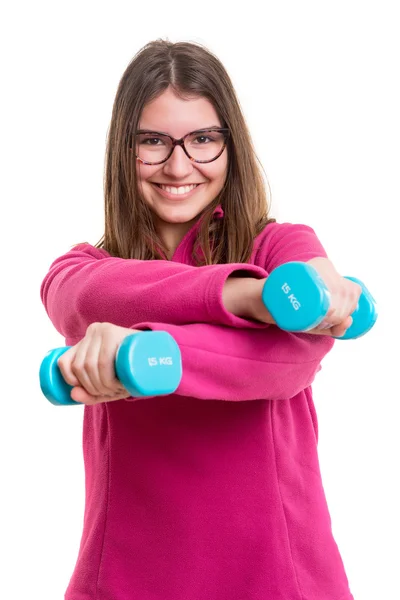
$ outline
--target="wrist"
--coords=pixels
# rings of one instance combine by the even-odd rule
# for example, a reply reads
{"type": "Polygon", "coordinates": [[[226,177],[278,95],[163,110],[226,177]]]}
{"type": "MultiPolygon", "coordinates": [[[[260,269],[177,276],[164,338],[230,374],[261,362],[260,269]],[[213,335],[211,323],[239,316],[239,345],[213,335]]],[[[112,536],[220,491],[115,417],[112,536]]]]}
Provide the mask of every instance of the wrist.
{"type": "Polygon", "coordinates": [[[265,279],[261,279],[238,277],[230,276],[225,282],[222,295],[222,299],[225,309],[236,316],[246,319],[249,319],[272,324],[275,322],[267,309],[266,309],[262,300],[262,290],[264,285],[265,279]]]}
{"type": "Polygon", "coordinates": [[[251,293],[252,283],[255,279],[233,276],[229,276],[225,282],[222,293],[222,301],[226,310],[236,316],[245,318],[251,317],[251,308],[250,303],[252,294],[251,293]]]}
{"type": "Polygon", "coordinates": [[[262,299],[262,293],[266,279],[253,280],[253,285],[250,291],[249,306],[251,314],[251,318],[258,321],[268,324],[277,324],[269,311],[266,307],[262,299]]]}
{"type": "Polygon", "coordinates": [[[306,263],[313,267],[318,273],[331,273],[336,275],[340,275],[336,269],[331,260],[325,257],[316,257],[306,262],[306,263]]]}

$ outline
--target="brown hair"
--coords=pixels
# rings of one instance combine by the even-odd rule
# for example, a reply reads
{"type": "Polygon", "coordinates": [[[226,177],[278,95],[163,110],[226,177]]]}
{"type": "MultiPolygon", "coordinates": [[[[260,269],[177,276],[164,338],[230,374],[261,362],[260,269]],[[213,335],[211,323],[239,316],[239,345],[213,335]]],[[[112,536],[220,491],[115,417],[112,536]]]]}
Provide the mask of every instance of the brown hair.
{"type": "Polygon", "coordinates": [[[268,223],[276,220],[267,218],[269,209],[263,180],[247,126],[231,81],[221,62],[207,49],[200,44],[183,42],[175,43],[159,39],[144,46],[133,58],[124,72],[117,90],[108,134],[104,178],[105,214],[105,233],[95,247],[103,248],[113,256],[146,260],[165,258],[166,250],[153,225],[152,213],[142,197],[138,185],[135,161],[132,157],[127,140],[136,132],[142,110],[146,104],[160,95],[170,86],[179,97],[205,97],[212,103],[224,127],[230,128],[230,135],[227,146],[228,156],[228,170],[224,187],[218,196],[200,214],[201,222],[193,252],[195,264],[247,263],[251,255],[254,239],[268,223]],[[220,203],[224,212],[224,218],[213,219],[214,210],[220,203]]]}

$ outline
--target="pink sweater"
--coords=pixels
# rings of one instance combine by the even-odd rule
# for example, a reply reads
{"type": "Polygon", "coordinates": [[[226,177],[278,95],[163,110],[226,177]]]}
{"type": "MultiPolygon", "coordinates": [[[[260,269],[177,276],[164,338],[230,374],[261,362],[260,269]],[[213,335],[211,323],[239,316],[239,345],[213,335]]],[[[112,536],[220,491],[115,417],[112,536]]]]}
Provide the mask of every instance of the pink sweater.
{"type": "Polygon", "coordinates": [[[109,322],[129,328],[163,330],[173,335],[182,350],[183,377],[176,394],[134,401],[124,400],[84,408],[83,447],[86,476],[86,495],[84,525],[77,563],[64,598],[70,600],[352,600],[341,557],[332,534],[331,522],[322,483],[317,451],[318,426],[310,387],[323,359],[335,342],[330,337],[288,333],[271,326],[242,319],[227,312],[222,303],[222,285],[233,272],[263,279],[275,267],[291,260],[307,261],[326,254],[312,229],[304,225],[272,223],[257,238],[250,263],[194,267],[190,257],[197,225],[183,239],[171,260],[146,261],[118,259],[88,244],[80,244],[53,262],[41,286],[41,297],[51,321],[70,346],[79,342],[91,322],[109,322]]]}

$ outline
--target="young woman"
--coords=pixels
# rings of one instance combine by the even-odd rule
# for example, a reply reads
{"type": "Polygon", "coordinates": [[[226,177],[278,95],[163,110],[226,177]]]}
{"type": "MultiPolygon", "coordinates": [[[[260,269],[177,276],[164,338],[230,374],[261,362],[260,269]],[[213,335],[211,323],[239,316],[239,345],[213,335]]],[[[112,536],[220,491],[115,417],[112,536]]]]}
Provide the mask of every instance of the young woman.
{"type": "Polygon", "coordinates": [[[74,387],[71,397],[85,405],[83,439],[86,480],[85,520],[79,554],[65,600],[344,600],[352,599],[342,561],[334,539],[319,467],[317,448],[318,430],[311,386],[323,358],[349,326],[362,288],[338,274],[313,230],[309,226],[277,222],[269,217],[265,190],[247,127],[227,71],[214,55],[199,44],[158,41],[147,44],[128,65],[117,91],[109,132],[105,176],[105,234],[97,245],[79,244],[53,262],[41,286],[41,298],[53,324],[71,347],[57,362],[66,381],[74,387]],[[175,394],[141,399],[132,398],[115,377],[114,362],[118,346],[127,335],[146,329],[167,331],[175,338],[182,352],[183,378],[175,394]],[[261,291],[268,274],[280,264],[295,260],[312,263],[329,288],[332,303],[324,324],[310,332],[293,334],[279,329],[261,301],[261,291]]]}

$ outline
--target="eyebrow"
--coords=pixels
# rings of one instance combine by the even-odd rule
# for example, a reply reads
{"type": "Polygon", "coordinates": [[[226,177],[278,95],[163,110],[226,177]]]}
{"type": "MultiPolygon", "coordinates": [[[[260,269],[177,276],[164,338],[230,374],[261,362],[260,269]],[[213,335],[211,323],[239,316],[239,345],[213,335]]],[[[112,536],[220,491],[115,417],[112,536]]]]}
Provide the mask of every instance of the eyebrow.
{"type": "MultiPolygon", "coordinates": [[[[146,132],[157,133],[170,136],[171,137],[175,137],[170,134],[166,132],[161,131],[157,129],[143,128],[142,127],[137,130],[137,133],[142,133],[146,132]]],[[[220,125],[212,125],[210,126],[206,126],[200,127],[190,131],[190,132],[206,130],[218,129],[222,129],[220,125]]]]}

